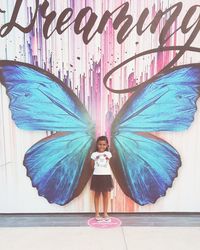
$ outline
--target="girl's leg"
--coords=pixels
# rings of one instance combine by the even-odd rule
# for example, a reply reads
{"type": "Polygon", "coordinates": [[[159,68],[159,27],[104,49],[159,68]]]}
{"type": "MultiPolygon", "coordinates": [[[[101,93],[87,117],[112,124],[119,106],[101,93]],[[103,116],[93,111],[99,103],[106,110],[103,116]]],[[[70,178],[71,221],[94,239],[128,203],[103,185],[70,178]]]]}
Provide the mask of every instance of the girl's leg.
{"type": "Polygon", "coordinates": [[[103,192],[103,203],[104,217],[107,217],[108,216],[107,212],[108,208],[108,198],[109,192],[103,192]]]}
{"type": "Polygon", "coordinates": [[[95,210],[95,216],[99,216],[99,204],[100,196],[101,192],[95,192],[94,200],[95,210]]]}

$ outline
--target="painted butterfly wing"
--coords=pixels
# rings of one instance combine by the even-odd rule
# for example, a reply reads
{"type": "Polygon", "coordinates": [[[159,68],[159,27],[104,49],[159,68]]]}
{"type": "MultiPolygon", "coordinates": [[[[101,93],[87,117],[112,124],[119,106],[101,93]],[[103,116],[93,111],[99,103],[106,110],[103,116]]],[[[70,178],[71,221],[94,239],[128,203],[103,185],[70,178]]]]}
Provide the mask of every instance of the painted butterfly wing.
{"type": "Polygon", "coordinates": [[[191,124],[194,118],[194,115],[197,109],[196,102],[200,92],[200,64],[194,64],[187,66],[177,67],[167,73],[159,75],[154,82],[143,84],[140,87],[128,100],[122,108],[116,118],[113,125],[113,132],[118,131],[129,131],[133,132],[137,131],[141,132],[170,131],[181,131],[187,129],[191,124]]]}
{"type": "Polygon", "coordinates": [[[18,127],[31,130],[40,130],[63,131],[43,139],[31,147],[26,153],[24,159],[24,164],[27,170],[27,174],[31,179],[33,186],[37,188],[39,195],[43,196],[50,202],[56,203],[60,205],[64,205],[80,194],[91,174],[88,162],[88,156],[94,141],[94,127],[90,118],[86,110],[73,92],[54,76],[47,72],[31,65],[17,62],[7,61],[0,61],[0,77],[10,99],[10,108],[12,113],[12,117],[18,127]]]}
{"type": "Polygon", "coordinates": [[[170,71],[164,75],[160,75],[154,82],[144,84],[132,95],[122,108],[113,122],[111,130],[111,146],[114,152],[114,156],[111,162],[113,171],[124,193],[139,204],[144,205],[150,203],[154,203],[160,196],[164,196],[168,187],[171,187],[174,179],[177,175],[177,171],[181,164],[180,156],[174,148],[166,142],[148,133],[150,131],[179,131],[187,129],[190,125],[194,118],[194,114],[197,108],[196,102],[200,92],[200,69],[199,65],[189,65],[191,66],[178,67],[170,71]]]}
{"type": "Polygon", "coordinates": [[[65,131],[90,130],[93,126],[93,125],[87,111],[71,89],[64,85],[58,78],[46,71],[32,65],[13,61],[0,61],[0,79],[3,85],[6,87],[7,93],[10,99],[10,103],[9,107],[12,113],[12,118],[20,129],[34,130],[65,131]]]}
{"type": "Polygon", "coordinates": [[[55,203],[60,205],[64,205],[80,194],[92,172],[91,172],[89,152],[93,141],[90,135],[83,132],[71,133],[59,132],[51,136],[43,139],[31,147],[26,153],[24,159],[24,164],[27,169],[27,175],[32,179],[32,185],[38,189],[39,195],[43,196],[51,203],[55,203]]]}
{"type": "Polygon", "coordinates": [[[113,138],[111,146],[113,150],[113,157],[111,160],[112,169],[119,184],[125,194],[137,203],[141,205],[145,205],[149,203],[154,203],[160,197],[165,195],[167,188],[172,186],[172,182],[177,175],[178,169],[180,167],[181,163],[180,157],[178,153],[171,145],[155,136],[148,133],[139,134],[139,133],[123,132],[113,136],[113,138]]]}

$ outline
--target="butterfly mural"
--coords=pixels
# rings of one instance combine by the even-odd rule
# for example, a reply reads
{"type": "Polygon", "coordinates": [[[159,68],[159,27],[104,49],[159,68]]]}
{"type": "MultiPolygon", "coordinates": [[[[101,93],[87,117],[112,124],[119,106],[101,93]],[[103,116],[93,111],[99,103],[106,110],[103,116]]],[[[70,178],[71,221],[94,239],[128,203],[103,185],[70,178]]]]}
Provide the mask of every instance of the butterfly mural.
{"type": "MultiPolygon", "coordinates": [[[[41,130],[56,131],[55,133],[41,140],[32,146],[25,154],[23,163],[32,182],[33,187],[37,188],[39,195],[45,197],[49,202],[64,205],[68,203],[80,194],[91,176],[90,155],[95,146],[95,127],[87,111],[73,91],[54,75],[44,70],[30,64],[15,61],[1,60],[0,65],[0,79],[5,88],[10,101],[9,107],[14,121],[19,128],[27,130],[41,130]]],[[[111,159],[111,167],[116,179],[124,193],[138,204],[143,205],[156,202],[159,197],[165,196],[167,189],[171,186],[181,164],[181,159],[177,150],[165,141],[152,134],[152,132],[165,131],[182,131],[188,129],[194,119],[194,115],[197,109],[196,103],[200,93],[200,64],[191,64],[172,68],[163,74],[159,74],[152,82],[147,82],[139,85],[136,91],[132,94],[116,116],[111,127],[111,148],[113,155],[111,159]]]]}

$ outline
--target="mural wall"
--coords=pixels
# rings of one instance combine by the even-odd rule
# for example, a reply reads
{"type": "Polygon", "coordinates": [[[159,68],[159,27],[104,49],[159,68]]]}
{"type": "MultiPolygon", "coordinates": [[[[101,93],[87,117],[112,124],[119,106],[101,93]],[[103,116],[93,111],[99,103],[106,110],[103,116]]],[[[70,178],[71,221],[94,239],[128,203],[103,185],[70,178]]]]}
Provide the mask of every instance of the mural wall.
{"type": "Polygon", "coordinates": [[[91,176],[89,162],[90,154],[93,150],[94,139],[101,135],[107,135],[113,155],[112,165],[115,188],[110,195],[109,211],[117,212],[200,212],[200,111],[200,96],[199,33],[199,0],[187,1],[135,1],[54,1],[9,0],[0,2],[0,130],[0,213],[53,212],[94,212],[93,195],[89,188],[91,176]],[[59,160],[61,171],[53,177],[47,189],[45,176],[42,166],[50,172],[54,162],[59,160]],[[53,187],[70,180],[71,186],[67,189],[54,191],[53,187]],[[58,107],[63,111],[58,114],[58,107]]]}

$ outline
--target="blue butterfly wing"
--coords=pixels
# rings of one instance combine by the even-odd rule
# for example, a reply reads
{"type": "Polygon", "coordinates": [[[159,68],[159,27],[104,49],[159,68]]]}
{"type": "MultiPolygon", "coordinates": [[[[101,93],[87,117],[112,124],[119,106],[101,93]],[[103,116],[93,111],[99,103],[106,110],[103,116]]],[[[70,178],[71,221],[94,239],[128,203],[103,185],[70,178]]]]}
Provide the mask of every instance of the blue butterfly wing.
{"type": "Polygon", "coordinates": [[[116,131],[120,130],[136,132],[164,131],[181,131],[187,129],[190,125],[194,118],[194,115],[197,109],[196,104],[197,99],[200,93],[200,64],[195,64],[193,65],[178,67],[164,74],[160,75],[151,83],[142,84],[138,90],[132,95],[121,109],[114,122],[113,127],[116,131]]]}
{"type": "Polygon", "coordinates": [[[36,187],[40,196],[44,196],[50,203],[55,203],[61,205],[65,205],[77,196],[78,196],[84,187],[92,173],[90,165],[90,159],[89,154],[93,141],[90,135],[84,132],[70,133],[58,132],[40,141],[32,146],[25,154],[24,163],[27,169],[27,175],[31,178],[33,187],[36,187]]]}
{"type": "Polygon", "coordinates": [[[95,134],[94,131],[94,126],[86,110],[74,93],[57,78],[51,74],[43,70],[31,65],[18,62],[8,61],[0,61],[0,77],[10,99],[10,108],[12,113],[12,117],[18,127],[23,129],[36,130],[65,131],[66,132],[59,132],[38,142],[29,149],[25,155],[24,160],[24,164],[27,170],[27,174],[31,179],[32,185],[38,189],[38,193],[46,198],[50,202],[56,203],[60,205],[64,205],[80,194],[91,174],[88,161],[89,153],[93,146],[95,134]]]}
{"type": "Polygon", "coordinates": [[[141,205],[145,205],[150,203],[154,203],[160,197],[165,195],[167,188],[172,186],[172,182],[177,175],[178,169],[180,167],[181,163],[180,157],[178,153],[173,147],[163,140],[148,133],[141,134],[137,133],[123,132],[115,135],[111,145],[113,152],[113,157],[111,160],[112,169],[119,184],[125,194],[137,203],[141,205]]]}
{"type": "Polygon", "coordinates": [[[187,129],[193,121],[195,112],[197,108],[196,103],[200,93],[200,66],[195,64],[190,66],[179,67],[159,76],[154,82],[146,83],[140,86],[138,90],[132,95],[122,108],[113,122],[111,130],[111,145],[115,153],[111,163],[113,171],[124,193],[139,204],[144,205],[150,203],[154,203],[160,196],[164,196],[168,187],[171,187],[173,181],[176,176],[181,163],[180,157],[177,151],[170,145],[166,142],[148,133],[152,131],[179,131],[187,129]]]}
{"type": "Polygon", "coordinates": [[[67,131],[87,130],[93,127],[93,125],[87,111],[71,89],[64,85],[58,78],[44,70],[29,64],[12,61],[0,61],[0,79],[2,83],[6,88],[7,94],[10,99],[10,104],[9,106],[12,113],[12,117],[18,127],[22,129],[33,130],[67,131]]]}

